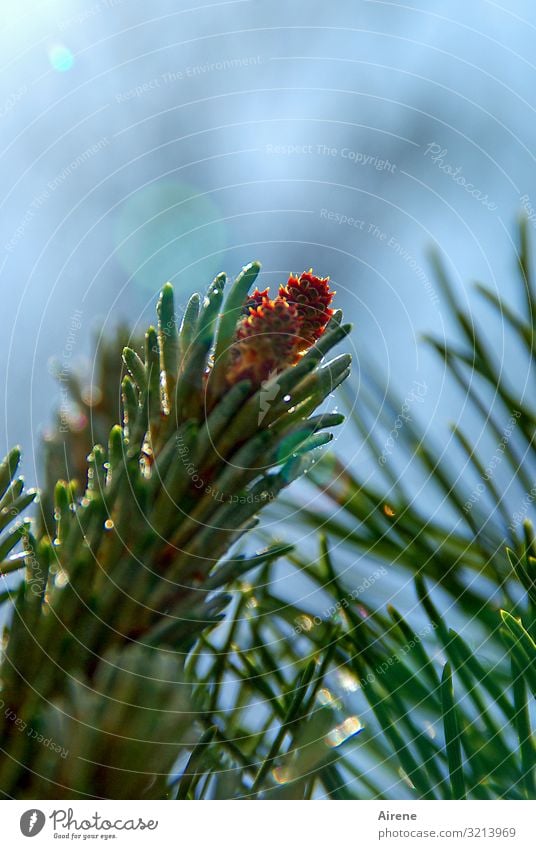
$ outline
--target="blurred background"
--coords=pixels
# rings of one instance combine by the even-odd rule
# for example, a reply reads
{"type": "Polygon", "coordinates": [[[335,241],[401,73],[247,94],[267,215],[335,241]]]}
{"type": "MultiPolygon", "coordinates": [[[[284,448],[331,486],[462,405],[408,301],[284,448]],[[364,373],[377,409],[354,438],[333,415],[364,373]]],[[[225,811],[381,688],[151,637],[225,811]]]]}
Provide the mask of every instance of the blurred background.
{"type": "MultiPolygon", "coordinates": [[[[0,363],[5,399],[0,427],[1,451],[18,442],[25,447],[24,471],[30,484],[39,480],[38,442],[63,394],[51,371],[81,365],[92,352],[94,334],[111,331],[122,319],[144,328],[153,318],[158,290],[167,279],[175,283],[179,304],[222,269],[233,275],[251,258],[263,261],[265,286],[312,266],[319,275],[331,275],[340,305],[355,325],[352,343],[358,355],[353,387],[358,400],[361,365],[370,359],[402,399],[424,384],[412,413],[441,439],[448,421],[461,417],[465,401],[445,379],[443,367],[418,341],[423,330],[453,336],[451,322],[427,259],[434,244],[444,256],[464,302],[472,305],[471,280],[482,280],[508,299],[515,265],[514,224],[519,212],[536,208],[534,44],[536,12],[529,0],[512,0],[506,9],[494,2],[340,0],[336,3],[235,0],[207,3],[128,0],[4,0],[1,13],[0,136],[1,207],[0,272],[4,316],[0,363]]],[[[480,305],[477,319],[492,333],[497,361],[516,366],[516,351],[507,348],[501,328],[480,305]]],[[[360,462],[355,430],[342,428],[336,448],[346,463],[360,462]]],[[[524,385],[527,377],[519,367],[515,378],[524,385]]]]}

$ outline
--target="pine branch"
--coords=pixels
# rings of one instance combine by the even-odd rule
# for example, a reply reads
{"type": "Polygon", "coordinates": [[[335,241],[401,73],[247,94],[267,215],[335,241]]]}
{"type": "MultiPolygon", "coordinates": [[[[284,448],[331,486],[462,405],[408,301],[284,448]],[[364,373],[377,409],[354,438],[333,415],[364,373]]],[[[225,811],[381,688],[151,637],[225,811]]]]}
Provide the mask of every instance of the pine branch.
{"type": "MultiPolygon", "coordinates": [[[[324,356],[351,329],[327,308],[331,297],[327,281],[305,274],[294,284],[305,300],[295,303],[281,295],[263,298],[255,307],[243,306],[260,266],[255,263],[243,269],[224,302],[225,274],[214,279],[204,299],[192,297],[179,328],[170,283],[164,287],[158,305],[158,327],[147,330],[143,352],[127,346],[122,354],[127,376],[114,366],[111,383],[105,368],[100,375],[106,383],[98,411],[106,441],[91,447],[84,490],[79,451],[90,429],[69,425],[64,443],[67,473],[74,469],[77,479],[52,481],[59,462],[59,427],[48,443],[47,477],[42,524],[34,533],[17,528],[0,546],[4,558],[24,534],[25,552],[9,560],[4,572],[25,564],[26,576],[18,588],[0,671],[5,712],[0,718],[0,740],[4,755],[0,768],[0,789],[12,796],[165,798],[171,792],[168,778],[181,746],[195,744],[196,724],[191,717],[194,683],[185,674],[184,661],[200,638],[220,622],[230,598],[219,590],[249,569],[270,563],[288,549],[272,547],[247,559],[233,553],[233,545],[254,525],[257,513],[307,468],[312,453],[330,437],[320,430],[338,424],[342,417],[310,416],[325,397],[331,364],[318,368],[324,356]],[[299,391],[300,410],[288,411],[294,391],[299,391]],[[120,422],[113,423],[118,397],[122,400],[120,422]],[[299,331],[307,325],[307,345],[299,331]]],[[[6,485],[0,515],[14,516],[27,507],[35,494],[22,495],[22,483],[12,481],[19,454],[13,453],[0,470],[0,483],[6,485]]],[[[75,378],[70,383],[78,406],[85,401],[75,378]]],[[[348,370],[348,360],[343,371],[334,366],[338,382],[348,370]]],[[[113,346],[104,348],[103,365],[107,364],[113,346]]]]}

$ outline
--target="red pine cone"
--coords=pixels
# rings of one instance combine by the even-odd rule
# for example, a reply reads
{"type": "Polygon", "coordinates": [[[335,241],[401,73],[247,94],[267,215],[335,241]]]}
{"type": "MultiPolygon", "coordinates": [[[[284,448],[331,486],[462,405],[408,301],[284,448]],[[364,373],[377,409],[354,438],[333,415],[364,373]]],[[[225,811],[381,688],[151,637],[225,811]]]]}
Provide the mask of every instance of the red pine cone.
{"type": "Polygon", "coordinates": [[[294,275],[290,275],[286,286],[280,286],[279,296],[284,298],[291,304],[296,304],[300,321],[300,334],[303,344],[302,350],[312,345],[322,334],[333,312],[329,307],[334,294],[329,287],[329,277],[321,278],[314,276],[311,268],[309,272],[304,272],[299,278],[294,275]]]}
{"type": "Polygon", "coordinates": [[[254,308],[260,306],[264,299],[269,299],[269,289],[268,286],[265,290],[261,291],[256,288],[253,293],[249,294],[244,303],[243,307],[243,311],[244,315],[249,316],[250,308],[254,308]]]}
{"type": "Polygon", "coordinates": [[[269,288],[262,291],[256,289],[246,299],[243,306],[244,317],[238,322],[227,377],[228,383],[235,383],[242,379],[250,379],[256,388],[269,377],[296,363],[300,357],[322,334],[333,312],[330,306],[334,293],[329,289],[329,278],[320,278],[313,276],[312,269],[300,276],[290,275],[286,286],[280,286],[278,296],[274,299],[269,299],[269,288]]]}
{"type": "Polygon", "coordinates": [[[237,327],[236,338],[231,355],[231,363],[227,377],[230,383],[234,383],[242,379],[251,379],[254,385],[259,385],[270,376],[281,371],[296,360],[300,342],[300,324],[296,306],[287,302],[285,298],[279,297],[272,301],[264,295],[261,304],[255,307],[249,307],[249,315],[241,320],[237,327]]]}

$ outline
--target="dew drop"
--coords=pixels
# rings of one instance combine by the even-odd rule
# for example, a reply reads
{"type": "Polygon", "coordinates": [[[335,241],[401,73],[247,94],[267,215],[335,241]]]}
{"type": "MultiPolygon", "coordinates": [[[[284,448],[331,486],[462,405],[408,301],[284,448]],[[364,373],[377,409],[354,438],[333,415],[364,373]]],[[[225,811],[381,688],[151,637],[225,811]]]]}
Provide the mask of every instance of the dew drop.
{"type": "Polygon", "coordinates": [[[427,735],[432,739],[436,739],[437,733],[433,725],[428,721],[425,722],[425,727],[427,735]]]}
{"type": "Polygon", "coordinates": [[[332,705],[336,700],[333,694],[330,690],[326,688],[321,688],[318,693],[318,701],[323,705],[332,705]]]}
{"type": "Polygon", "coordinates": [[[406,772],[401,766],[398,770],[398,774],[407,785],[412,790],[416,789],[415,786],[406,772]]]}
{"type": "Polygon", "coordinates": [[[356,692],[359,688],[359,680],[352,672],[347,669],[340,669],[337,673],[337,680],[341,687],[347,692],[356,692]]]}
{"type": "Polygon", "coordinates": [[[55,582],[56,587],[57,587],[61,588],[66,586],[68,582],[68,577],[66,573],[62,571],[56,575],[55,582]]]}
{"type": "Polygon", "coordinates": [[[330,731],[325,738],[325,743],[331,748],[335,748],[340,746],[350,738],[354,736],[363,730],[361,722],[357,716],[350,716],[330,731]]]}
{"type": "Polygon", "coordinates": [[[277,784],[282,785],[287,783],[293,780],[293,774],[291,770],[287,767],[276,767],[272,772],[273,779],[277,784]]]}

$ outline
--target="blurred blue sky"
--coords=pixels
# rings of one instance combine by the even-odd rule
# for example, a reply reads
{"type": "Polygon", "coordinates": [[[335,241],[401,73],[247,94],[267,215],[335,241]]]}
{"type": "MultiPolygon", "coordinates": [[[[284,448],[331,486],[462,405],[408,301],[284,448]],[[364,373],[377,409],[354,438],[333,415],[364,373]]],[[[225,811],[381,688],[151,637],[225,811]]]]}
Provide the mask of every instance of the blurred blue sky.
{"type": "MultiPolygon", "coordinates": [[[[72,363],[90,353],[92,332],[125,319],[145,325],[152,320],[158,288],[168,279],[176,283],[179,304],[221,269],[233,274],[254,257],[263,262],[266,285],[309,267],[335,281],[337,300],[356,325],[353,339],[358,353],[376,361],[402,399],[417,380],[425,380],[429,390],[422,408],[431,428],[456,415],[463,402],[446,383],[441,367],[417,342],[421,331],[452,332],[425,255],[434,242],[444,252],[462,296],[474,302],[467,283],[478,278],[506,296],[513,291],[513,227],[520,208],[536,207],[534,42],[536,13],[533,3],[514,0],[504,7],[494,2],[412,2],[237,0],[209,3],[127,0],[3,0],[1,13],[0,168],[1,179],[0,270],[4,315],[0,367],[5,389],[0,448],[20,442],[26,448],[25,473],[32,483],[37,477],[37,459],[30,453],[60,397],[50,371],[51,357],[62,359],[67,343],[72,363]]],[[[512,359],[499,326],[493,330],[497,359],[512,359]]],[[[343,431],[338,444],[343,455],[354,450],[343,431]]]]}

